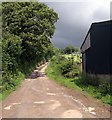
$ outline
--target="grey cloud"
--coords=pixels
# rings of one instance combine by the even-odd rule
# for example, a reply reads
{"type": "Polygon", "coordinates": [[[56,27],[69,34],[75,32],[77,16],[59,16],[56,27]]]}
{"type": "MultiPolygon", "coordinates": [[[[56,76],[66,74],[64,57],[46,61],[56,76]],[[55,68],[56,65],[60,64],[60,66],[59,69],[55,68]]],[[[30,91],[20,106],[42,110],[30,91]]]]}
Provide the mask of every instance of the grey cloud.
{"type": "MultiPolygon", "coordinates": [[[[101,7],[97,9],[93,12],[93,19],[95,19],[95,20],[107,20],[111,18],[109,16],[111,15],[109,14],[110,13],[105,10],[105,9],[102,9],[101,7]],[[108,17],[107,17],[108,16],[108,17]]],[[[108,11],[110,11],[110,8],[108,8],[108,11]]]]}
{"type": "Polygon", "coordinates": [[[91,8],[93,7],[91,3],[87,2],[80,2],[66,3],[62,2],[60,3],[56,2],[52,2],[50,3],[46,3],[49,7],[54,9],[59,15],[59,20],[56,24],[56,30],[54,35],[52,39],[52,43],[57,47],[63,48],[68,45],[73,45],[79,47],[80,47],[85,37],[92,22],[94,22],[104,20],[107,18],[108,18],[107,12],[104,8],[104,10],[101,9],[101,5],[100,8],[91,8]]]}

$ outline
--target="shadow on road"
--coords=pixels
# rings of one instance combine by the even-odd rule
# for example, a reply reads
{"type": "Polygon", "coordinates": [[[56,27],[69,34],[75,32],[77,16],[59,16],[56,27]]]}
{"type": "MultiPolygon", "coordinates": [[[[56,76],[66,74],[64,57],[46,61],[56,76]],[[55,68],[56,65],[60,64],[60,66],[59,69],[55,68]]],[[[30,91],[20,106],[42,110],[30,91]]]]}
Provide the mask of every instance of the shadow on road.
{"type": "Polygon", "coordinates": [[[30,79],[35,79],[39,77],[45,77],[47,75],[43,72],[41,72],[41,69],[45,66],[42,66],[40,67],[35,70],[34,69],[34,73],[33,71],[32,74],[27,78],[30,79]]]}

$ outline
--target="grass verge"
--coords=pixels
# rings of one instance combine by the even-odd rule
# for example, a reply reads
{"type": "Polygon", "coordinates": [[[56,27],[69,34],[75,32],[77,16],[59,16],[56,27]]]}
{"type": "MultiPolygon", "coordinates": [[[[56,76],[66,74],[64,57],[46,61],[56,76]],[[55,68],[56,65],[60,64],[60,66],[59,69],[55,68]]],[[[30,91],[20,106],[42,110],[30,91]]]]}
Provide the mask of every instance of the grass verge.
{"type": "MultiPolygon", "coordinates": [[[[56,63],[56,61],[50,61],[50,62],[45,72],[46,72],[47,76],[52,79],[53,79],[59,83],[60,84],[64,86],[72,89],[76,89],[80,90],[82,89],[75,84],[74,83],[74,78],[67,78],[61,75],[61,72],[59,68],[59,64],[56,63]]],[[[76,77],[75,79],[77,79],[76,77]]]]}
{"type": "MultiPolygon", "coordinates": [[[[112,95],[108,94],[104,95],[100,92],[99,93],[99,89],[97,87],[90,85],[86,86],[82,85],[84,86],[80,85],[78,86],[81,87],[82,90],[85,91],[87,92],[85,93],[89,93],[87,94],[95,98],[100,100],[104,103],[107,104],[112,105],[112,95]]],[[[77,84],[76,82],[75,84],[77,84]]]]}
{"type": "Polygon", "coordinates": [[[17,87],[19,87],[20,86],[22,81],[25,79],[25,75],[23,73],[19,72],[18,76],[16,76],[13,78],[14,82],[14,85],[9,87],[11,88],[9,89],[8,87],[8,90],[6,90],[2,91],[2,94],[0,94],[0,100],[4,100],[8,95],[17,89],[17,87]]]}
{"type": "Polygon", "coordinates": [[[58,64],[57,63],[57,59],[52,59],[49,64],[46,70],[46,73],[48,77],[56,81],[60,84],[71,89],[80,90],[80,91],[84,91],[89,95],[94,97],[95,98],[99,99],[104,103],[111,105],[112,105],[112,95],[108,94],[104,95],[98,90],[100,89],[95,86],[90,85],[86,85],[82,84],[79,82],[81,78],[81,76],[73,78],[68,78],[64,77],[61,73],[61,70],[59,69],[60,65],[58,64]]]}

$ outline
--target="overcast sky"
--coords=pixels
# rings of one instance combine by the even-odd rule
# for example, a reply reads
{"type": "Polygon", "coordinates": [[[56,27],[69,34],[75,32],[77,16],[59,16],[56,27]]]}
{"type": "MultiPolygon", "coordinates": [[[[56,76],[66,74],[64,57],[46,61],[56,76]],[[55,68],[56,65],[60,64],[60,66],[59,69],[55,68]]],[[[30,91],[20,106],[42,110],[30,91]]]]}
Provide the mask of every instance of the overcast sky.
{"type": "Polygon", "coordinates": [[[57,23],[56,24],[56,28],[55,33],[51,41],[56,47],[63,48],[68,45],[73,45],[79,47],[80,47],[90,27],[91,23],[96,22],[98,22],[108,20],[110,19],[110,1],[106,0],[97,2],[93,1],[95,2],[90,1],[82,2],[48,2],[46,3],[49,7],[54,9],[59,15],[59,19],[57,23]]]}
{"type": "Polygon", "coordinates": [[[59,15],[59,19],[57,23],[56,24],[56,28],[55,33],[52,39],[52,42],[56,47],[63,48],[68,45],[73,45],[79,47],[80,47],[90,27],[91,23],[96,22],[98,22],[108,20],[110,19],[110,2],[97,2],[93,1],[95,2],[50,2],[46,3],[49,7],[54,9],[59,15]]]}

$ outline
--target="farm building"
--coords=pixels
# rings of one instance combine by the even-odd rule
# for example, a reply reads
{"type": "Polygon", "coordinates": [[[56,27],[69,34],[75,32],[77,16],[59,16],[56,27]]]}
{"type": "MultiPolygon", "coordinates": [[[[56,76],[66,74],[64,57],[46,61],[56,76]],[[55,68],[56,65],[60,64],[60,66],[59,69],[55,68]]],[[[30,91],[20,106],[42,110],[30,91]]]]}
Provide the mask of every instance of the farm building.
{"type": "Polygon", "coordinates": [[[95,23],[92,24],[86,36],[84,41],[81,46],[82,58],[82,65],[83,71],[84,73],[88,73],[92,75],[111,75],[112,73],[112,35],[111,37],[112,33],[112,20],[108,20],[110,21],[107,21],[95,23]]]}

